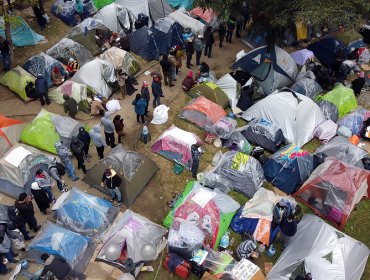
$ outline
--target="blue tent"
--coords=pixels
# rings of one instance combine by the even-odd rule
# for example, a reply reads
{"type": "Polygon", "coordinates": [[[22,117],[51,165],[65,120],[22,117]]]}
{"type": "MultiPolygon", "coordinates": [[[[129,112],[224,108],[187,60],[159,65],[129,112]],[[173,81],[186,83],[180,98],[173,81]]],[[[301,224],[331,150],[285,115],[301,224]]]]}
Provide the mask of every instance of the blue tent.
{"type": "MultiPolygon", "coordinates": [[[[51,8],[51,12],[57,17],[70,26],[74,26],[80,23],[76,21],[76,17],[78,14],[75,7],[77,2],[73,1],[56,0],[52,6],[51,8]]],[[[88,0],[87,1],[85,0],[83,4],[83,14],[85,18],[89,17],[94,13],[97,11],[97,10],[92,2],[88,0]]]]}
{"type": "Polygon", "coordinates": [[[314,54],[324,66],[328,67],[332,67],[335,61],[335,56],[338,50],[342,49],[345,50],[345,46],[334,38],[327,37],[312,44],[308,47],[308,50],[311,50],[314,54]]]}
{"type": "Polygon", "coordinates": [[[183,28],[179,23],[175,22],[172,26],[171,31],[172,29],[172,46],[174,46],[178,45],[184,47],[184,42],[182,38],[183,30],[183,28]]]}
{"type": "MultiPolygon", "coordinates": [[[[41,41],[45,39],[45,37],[37,33],[32,29],[30,27],[22,17],[18,17],[18,22],[15,24],[11,24],[11,28],[10,30],[13,43],[15,46],[20,47],[34,45],[41,41]]],[[[0,36],[6,37],[4,24],[0,24],[0,36]]],[[[0,21],[2,21],[2,17],[1,19],[0,21]]]]}
{"type": "Polygon", "coordinates": [[[130,38],[130,47],[131,51],[149,61],[154,60],[159,60],[160,48],[163,52],[164,46],[158,43],[154,36],[153,31],[148,28],[147,26],[143,26],[143,27],[135,31],[130,38]]]}
{"type": "Polygon", "coordinates": [[[170,4],[172,7],[177,8],[183,7],[188,10],[192,8],[193,6],[194,0],[166,0],[168,4],[170,4]]]}

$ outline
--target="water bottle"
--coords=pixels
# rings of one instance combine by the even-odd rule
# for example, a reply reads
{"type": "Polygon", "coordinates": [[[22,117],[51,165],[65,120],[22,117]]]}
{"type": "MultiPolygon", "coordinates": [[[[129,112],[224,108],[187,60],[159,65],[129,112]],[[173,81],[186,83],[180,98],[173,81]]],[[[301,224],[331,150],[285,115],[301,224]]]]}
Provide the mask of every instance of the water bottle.
{"type": "Polygon", "coordinates": [[[276,251],[273,245],[271,245],[268,250],[267,252],[267,256],[269,257],[273,257],[275,255],[276,251]]]}
{"type": "Polygon", "coordinates": [[[225,249],[229,246],[230,242],[230,233],[228,230],[221,238],[220,243],[220,247],[224,248],[225,249]]]}
{"type": "Polygon", "coordinates": [[[265,246],[262,242],[258,247],[258,251],[261,253],[263,253],[265,249],[265,246]]]}
{"type": "Polygon", "coordinates": [[[144,144],[147,144],[149,135],[149,130],[147,126],[145,125],[144,124],[142,131],[142,142],[143,140],[144,144]]]}

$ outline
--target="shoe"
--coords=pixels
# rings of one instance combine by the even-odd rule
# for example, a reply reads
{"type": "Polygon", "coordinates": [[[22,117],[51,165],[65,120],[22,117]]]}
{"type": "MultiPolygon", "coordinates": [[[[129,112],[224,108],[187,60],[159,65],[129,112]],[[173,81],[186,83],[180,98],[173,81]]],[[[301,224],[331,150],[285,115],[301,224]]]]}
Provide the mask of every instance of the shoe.
{"type": "Polygon", "coordinates": [[[29,236],[29,238],[25,238],[26,241],[32,240],[34,237],[35,236],[29,236]]]}
{"type": "Polygon", "coordinates": [[[171,87],[176,86],[172,84],[172,85],[169,86],[171,87]]]}
{"type": "Polygon", "coordinates": [[[9,262],[15,264],[19,263],[19,260],[17,259],[15,259],[11,262],[9,262]]]}
{"type": "Polygon", "coordinates": [[[116,147],[118,145],[115,144],[111,146],[112,149],[116,147]]]}
{"type": "Polygon", "coordinates": [[[189,65],[192,66],[194,65],[190,63],[189,65]]]}
{"type": "Polygon", "coordinates": [[[167,84],[169,83],[165,83],[165,86],[169,85],[167,84]]]}
{"type": "Polygon", "coordinates": [[[46,103],[41,103],[41,106],[44,106],[45,104],[46,103]]]}
{"type": "Polygon", "coordinates": [[[51,203],[51,204],[55,204],[56,200],[55,197],[54,197],[51,203]]]}
{"type": "Polygon", "coordinates": [[[117,206],[121,206],[122,204],[123,203],[119,202],[118,201],[117,206]]]}
{"type": "Polygon", "coordinates": [[[13,257],[16,258],[14,257],[18,257],[19,254],[17,253],[13,253],[13,257]]]}
{"type": "Polygon", "coordinates": [[[111,202],[112,202],[115,200],[113,199],[108,200],[111,202]]]}
{"type": "Polygon", "coordinates": [[[37,230],[33,229],[33,230],[35,233],[39,231],[41,227],[41,225],[38,225],[36,229],[37,230]]]}
{"type": "Polygon", "coordinates": [[[173,79],[173,81],[177,81],[177,79],[173,79]]]}
{"type": "Polygon", "coordinates": [[[10,273],[12,271],[10,269],[6,269],[5,271],[0,274],[2,275],[6,275],[10,273]]]}
{"type": "Polygon", "coordinates": [[[72,181],[76,181],[80,179],[79,177],[74,177],[76,178],[72,179],[72,181]]]}
{"type": "Polygon", "coordinates": [[[191,69],[191,67],[189,65],[185,66],[189,69],[191,69]]]}

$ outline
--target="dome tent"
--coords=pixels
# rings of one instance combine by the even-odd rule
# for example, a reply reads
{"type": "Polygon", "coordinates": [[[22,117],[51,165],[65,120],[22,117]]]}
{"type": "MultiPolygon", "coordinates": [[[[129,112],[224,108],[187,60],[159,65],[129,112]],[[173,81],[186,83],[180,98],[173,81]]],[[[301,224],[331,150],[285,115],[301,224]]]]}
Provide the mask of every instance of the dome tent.
{"type": "Polygon", "coordinates": [[[215,84],[216,84],[219,88],[223,90],[229,101],[230,106],[233,111],[236,109],[241,90],[241,85],[234,78],[231,74],[227,74],[218,79],[215,84]]]}
{"type": "MultiPolygon", "coordinates": [[[[51,9],[51,13],[68,25],[70,26],[74,26],[78,24],[79,19],[78,14],[76,10],[76,1],[74,0],[68,1],[60,0],[56,0],[52,6],[51,9]]],[[[83,13],[85,17],[89,17],[90,16],[97,11],[97,10],[92,1],[88,0],[85,0],[80,2],[83,6],[83,13]]]]}
{"type": "Polygon", "coordinates": [[[1,157],[14,145],[19,141],[20,136],[25,124],[21,121],[5,117],[4,115],[0,114],[0,157],[1,157]]]}
{"type": "Polygon", "coordinates": [[[105,60],[113,64],[115,68],[117,68],[122,67],[126,72],[127,70],[128,75],[134,75],[140,70],[140,66],[138,62],[134,56],[128,52],[116,47],[111,47],[102,54],[100,55],[100,59],[105,60]]]}
{"type": "Polygon", "coordinates": [[[330,68],[334,65],[337,52],[345,48],[344,45],[333,38],[328,37],[317,41],[311,44],[308,48],[308,50],[312,51],[317,59],[325,66],[330,68]]]}
{"type": "Polygon", "coordinates": [[[292,90],[308,97],[315,101],[316,99],[323,90],[319,83],[316,80],[314,75],[311,71],[307,71],[303,73],[300,73],[296,79],[295,83],[290,87],[292,90]]]}
{"type": "Polygon", "coordinates": [[[200,97],[198,96],[203,96],[209,100],[225,108],[229,105],[229,101],[228,98],[225,93],[220,87],[215,84],[211,82],[204,82],[190,89],[187,93],[190,97],[195,98],[200,97]]]}

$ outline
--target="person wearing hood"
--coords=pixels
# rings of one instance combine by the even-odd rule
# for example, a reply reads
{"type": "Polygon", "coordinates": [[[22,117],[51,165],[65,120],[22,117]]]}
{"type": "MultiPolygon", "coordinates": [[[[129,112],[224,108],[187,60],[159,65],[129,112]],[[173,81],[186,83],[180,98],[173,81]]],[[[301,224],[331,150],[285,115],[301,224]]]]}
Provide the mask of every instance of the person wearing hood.
{"type": "Polygon", "coordinates": [[[76,137],[72,137],[71,144],[70,148],[73,154],[77,160],[78,162],[78,169],[82,169],[83,173],[86,174],[87,170],[86,171],[85,160],[86,155],[85,157],[84,147],[84,143],[76,137]]]}
{"type": "Polygon", "coordinates": [[[45,215],[49,214],[48,208],[50,208],[50,205],[48,197],[45,191],[46,190],[41,189],[37,182],[33,182],[31,185],[31,192],[34,199],[41,213],[42,213],[45,215]]]}
{"type": "Polygon", "coordinates": [[[56,181],[58,189],[62,192],[61,193],[67,192],[68,190],[66,187],[67,185],[62,178],[62,177],[65,173],[65,168],[63,174],[60,173],[63,172],[58,169],[58,163],[60,167],[63,164],[57,162],[55,157],[53,163],[49,165],[48,170],[49,175],[56,181]]]}
{"type": "Polygon", "coordinates": [[[25,240],[29,240],[34,239],[32,238],[34,237],[29,235],[27,230],[26,229],[26,225],[27,221],[26,220],[15,206],[9,206],[7,210],[7,212],[9,219],[19,230],[23,235],[25,239],[25,240]]]}
{"type": "Polygon", "coordinates": [[[120,189],[119,189],[122,183],[122,178],[118,176],[115,170],[111,169],[106,169],[103,175],[101,183],[101,187],[105,188],[104,187],[104,183],[111,195],[111,197],[110,201],[113,202],[117,197],[117,202],[119,207],[122,203],[122,197],[120,189]]]}
{"type": "Polygon", "coordinates": [[[141,123],[139,119],[141,118],[142,123],[145,124],[145,111],[147,104],[147,102],[142,98],[141,94],[137,94],[135,99],[133,100],[132,105],[136,106],[135,107],[135,111],[136,115],[137,123],[141,123]]]}
{"type": "Polygon", "coordinates": [[[60,142],[58,142],[54,144],[58,155],[61,161],[64,165],[66,169],[67,173],[68,176],[74,181],[80,180],[78,179],[80,178],[76,176],[72,160],[72,155],[71,151],[60,142]]]}
{"type": "Polygon", "coordinates": [[[122,143],[122,137],[125,135],[124,130],[124,121],[121,115],[116,115],[113,120],[115,126],[115,130],[118,136],[118,143],[122,143]]]}
{"type": "Polygon", "coordinates": [[[193,71],[189,71],[188,75],[185,77],[182,83],[182,87],[184,90],[185,91],[189,91],[196,83],[193,78],[193,71]]]}
{"type": "Polygon", "coordinates": [[[143,98],[147,103],[147,105],[145,109],[145,116],[148,117],[148,111],[149,113],[148,109],[150,98],[150,93],[148,87],[148,82],[146,81],[144,81],[141,89],[141,94],[143,98]]]}
{"type": "Polygon", "coordinates": [[[64,78],[60,70],[57,66],[55,66],[52,71],[51,74],[51,78],[54,85],[57,86],[61,85],[64,81],[64,78]]]}
{"type": "Polygon", "coordinates": [[[168,54],[167,56],[166,54],[162,56],[162,60],[160,60],[160,65],[162,69],[163,76],[165,84],[165,86],[169,85],[169,87],[170,87],[174,86],[172,82],[173,80],[172,72],[172,67],[171,63],[168,58],[168,54]]]}
{"type": "Polygon", "coordinates": [[[45,106],[45,101],[47,105],[51,105],[49,104],[51,103],[48,96],[48,86],[47,81],[43,76],[42,74],[38,74],[36,79],[35,82],[36,93],[39,97],[40,98],[41,106],[45,106]]]}
{"type": "Polygon", "coordinates": [[[66,69],[68,73],[68,74],[71,78],[79,69],[79,65],[77,61],[72,57],[70,57],[66,69]]]}
{"type": "Polygon", "coordinates": [[[215,42],[214,37],[211,26],[207,26],[206,31],[204,33],[205,46],[204,51],[204,56],[207,56],[208,54],[208,58],[211,58],[212,47],[214,43],[215,42]]]}
{"type": "Polygon", "coordinates": [[[153,108],[160,105],[160,97],[164,96],[163,95],[163,93],[161,85],[161,81],[159,77],[158,76],[154,76],[153,78],[152,87],[152,92],[154,97],[153,100],[153,108]]]}
{"type": "Polygon", "coordinates": [[[63,95],[63,99],[65,100],[64,105],[64,110],[66,114],[67,112],[69,116],[74,119],[78,112],[78,106],[76,100],[68,95],[64,94],[66,95],[63,95]]]}
{"type": "Polygon", "coordinates": [[[192,65],[191,63],[192,57],[194,53],[194,48],[193,37],[189,37],[185,42],[186,58],[187,56],[186,63],[186,67],[190,69],[192,65]]]}
{"type": "Polygon", "coordinates": [[[196,65],[199,66],[200,64],[200,60],[204,47],[204,45],[202,39],[204,38],[203,35],[199,35],[195,38],[194,42],[196,55],[196,65]]]}
{"type": "Polygon", "coordinates": [[[18,263],[18,262],[14,257],[18,255],[13,252],[11,241],[7,233],[7,229],[5,224],[0,224],[0,275],[5,275],[9,273],[11,271],[6,267],[6,263],[5,259],[6,259],[11,263],[18,263]]]}
{"type": "Polygon", "coordinates": [[[220,49],[224,49],[223,45],[223,41],[225,37],[226,32],[226,28],[225,23],[223,20],[219,25],[218,29],[219,41],[219,47],[220,49]]]}
{"type": "Polygon", "coordinates": [[[90,135],[91,140],[96,147],[97,152],[101,160],[102,159],[104,158],[104,147],[106,147],[106,144],[103,138],[100,133],[100,125],[96,124],[89,132],[89,137],[90,135]]]}
{"type": "Polygon", "coordinates": [[[35,180],[39,187],[45,191],[48,197],[49,202],[51,203],[55,203],[56,200],[55,197],[52,192],[52,188],[53,182],[51,178],[47,172],[42,170],[43,169],[38,169],[36,172],[36,176],[35,180]]]}
{"type": "Polygon", "coordinates": [[[227,24],[226,40],[227,42],[232,43],[232,39],[233,31],[235,30],[236,24],[236,20],[235,16],[230,15],[227,21],[226,26],[227,24]]]}
{"type": "MultiPolygon", "coordinates": [[[[25,218],[28,225],[30,229],[34,231],[36,233],[42,227],[38,225],[38,224],[34,214],[34,209],[32,201],[32,196],[28,195],[25,193],[21,193],[19,196],[17,201],[15,201],[15,206],[24,218],[25,218]]],[[[47,199],[43,202],[48,204],[48,200],[47,199]]],[[[46,193],[45,196],[46,198],[46,193]]]]}
{"type": "Polygon", "coordinates": [[[79,130],[79,134],[78,132],[77,138],[83,142],[84,144],[84,152],[86,157],[89,157],[89,153],[88,155],[91,139],[89,133],[87,132],[86,131],[84,127],[80,127],[79,130]]]}
{"type": "Polygon", "coordinates": [[[111,119],[112,113],[111,113],[107,111],[101,119],[101,124],[103,125],[104,129],[105,138],[106,144],[111,146],[111,148],[114,148],[116,146],[115,143],[115,138],[114,133],[115,129],[113,121],[111,119]]]}

